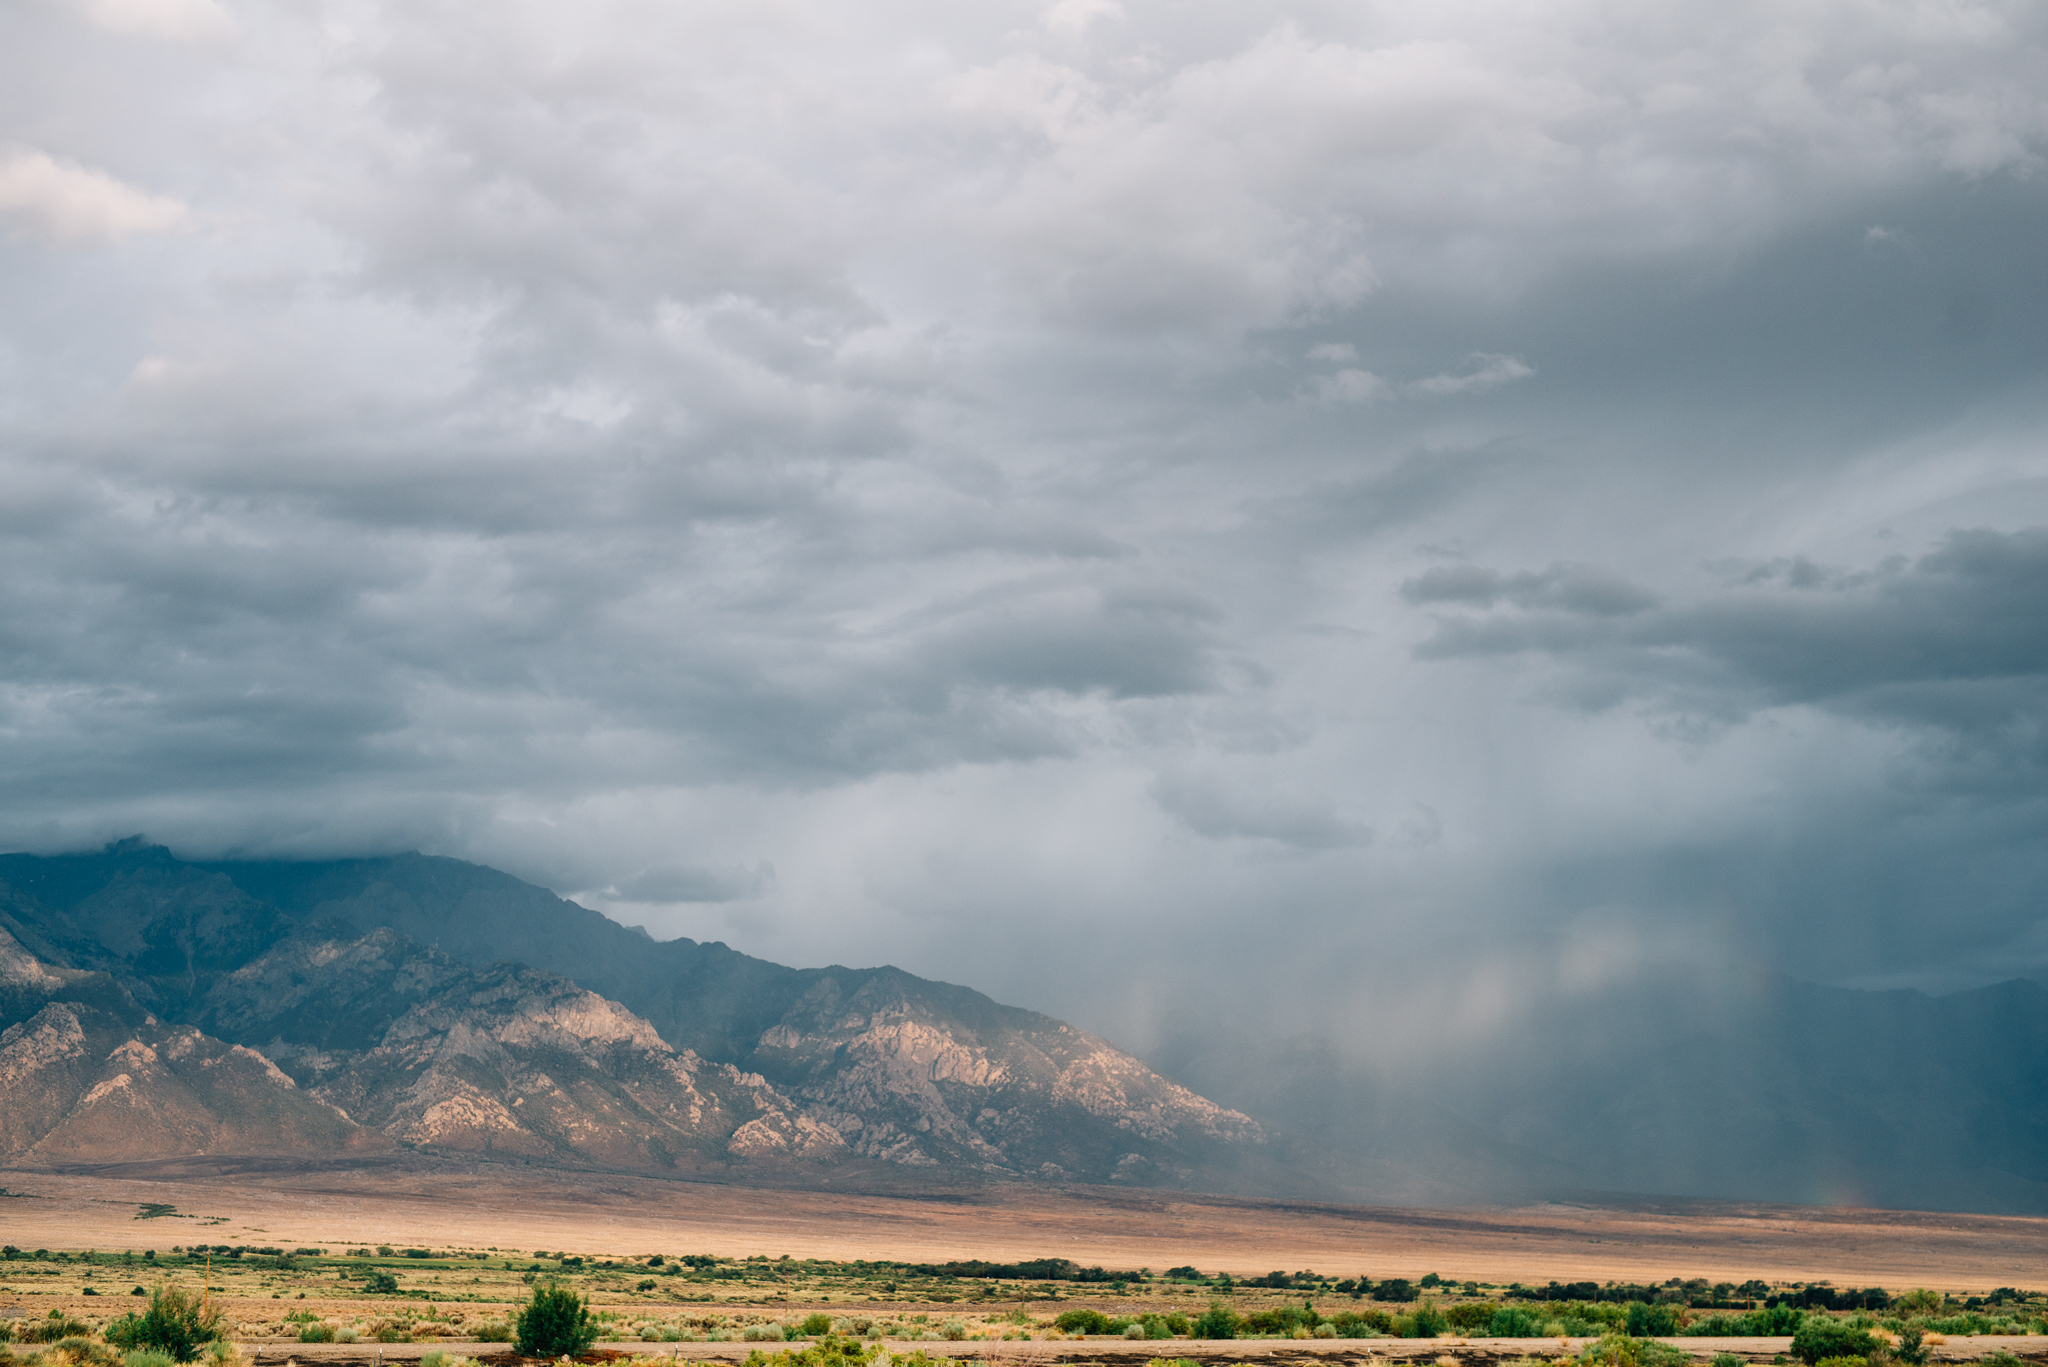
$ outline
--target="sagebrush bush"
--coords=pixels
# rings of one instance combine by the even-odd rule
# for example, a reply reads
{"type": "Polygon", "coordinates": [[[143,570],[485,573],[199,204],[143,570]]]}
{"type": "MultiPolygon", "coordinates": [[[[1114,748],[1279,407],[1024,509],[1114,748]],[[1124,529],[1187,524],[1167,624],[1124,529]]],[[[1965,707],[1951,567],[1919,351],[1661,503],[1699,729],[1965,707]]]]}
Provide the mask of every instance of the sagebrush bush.
{"type": "Polygon", "coordinates": [[[46,1363],[53,1359],[60,1363],[67,1363],[74,1367],[120,1367],[120,1358],[111,1348],[90,1338],[81,1335],[63,1338],[52,1345],[43,1357],[46,1363]]]}
{"type": "Polygon", "coordinates": [[[51,1310],[46,1318],[38,1321],[24,1321],[15,1328],[15,1341],[27,1344],[55,1344],[66,1339],[87,1336],[91,1331],[90,1326],[83,1321],[67,1315],[61,1311],[51,1310]]]}
{"type": "Polygon", "coordinates": [[[742,1331],[742,1342],[777,1342],[786,1340],[786,1332],[784,1326],[776,1321],[763,1324],[749,1325],[742,1331]]]}
{"type": "Polygon", "coordinates": [[[805,1337],[819,1337],[832,1333],[832,1318],[828,1313],[820,1311],[811,1313],[802,1320],[796,1332],[805,1337]]]}
{"type": "Polygon", "coordinates": [[[303,1343],[332,1343],[336,1341],[336,1327],[320,1320],[301,1324],[297,1340],[303,1343]]]}

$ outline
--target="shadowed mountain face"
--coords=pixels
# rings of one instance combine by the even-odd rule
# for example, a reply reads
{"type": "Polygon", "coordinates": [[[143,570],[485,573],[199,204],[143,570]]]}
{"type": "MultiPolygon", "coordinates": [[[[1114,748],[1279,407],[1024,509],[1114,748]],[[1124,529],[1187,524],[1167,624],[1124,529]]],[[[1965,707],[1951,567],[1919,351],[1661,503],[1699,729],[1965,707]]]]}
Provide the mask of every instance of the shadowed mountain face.
{"type": "Polygon", "coordinates": [[[1232,1185],[1292,1180],[1257,1124],[1172,1083],[1106,1042],[1052,1019],[890,968],[793,970],[690,940],[662,944],[489,868],[421,856],[314,864],[189,864],[134,841],[92,856],[0,858],[0,929],[10,936],[0,967],[0,1024],[16,1027],[21,1058],[51,1056],[36,1084],[49,1098],[0,1143],[0,1153],[81,1154],[69,1116],[93,1085],[86,1072],[175,1028],[197,1048],[260,1063],[272,1087],[318,1109],[333,1133],[236,1129],[228,1115],[176,1125],[138,1120],[120,1157],[159,1135],[165,1153],[392,1142],[444,1152],[625,1168],[866,1162],[1081,1180],[1232,1185]]]}

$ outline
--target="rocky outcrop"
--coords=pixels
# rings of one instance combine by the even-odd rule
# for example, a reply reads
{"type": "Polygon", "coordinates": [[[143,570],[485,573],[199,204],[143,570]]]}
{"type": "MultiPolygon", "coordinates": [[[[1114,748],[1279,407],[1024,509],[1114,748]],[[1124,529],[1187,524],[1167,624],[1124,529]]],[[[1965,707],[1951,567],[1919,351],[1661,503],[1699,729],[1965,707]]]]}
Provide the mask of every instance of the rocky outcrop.
{"type": "Polygon", "coordinates": [[[258,1052],[208,1037],[192,1027],[146,1023],[138,1029],[102,1010],[67,1002],[53,1002],[0,1035],[0,1154],[15,1159],[116,1161],[173,1154],[335,1152],[385,1146],[380,1136],[362,1130],[331,1105],[305,1092],[258,1052]]]}
{"type": "Polygon", "coordinates": [[[1221,1151],[1262,1141],[1257,1124],[1179,1087],[1105,1041],[1050,1018],[1001,1008],[969,1021],[943,1015],[919,989],[922,980],[891,970],[862,976],[852,987],[833,975],[820,977],[801,1001],[764,1034],[748,1060],[868,1157],[921,1165],[964,1163],[999,1171],[1140,1181],[1187,1176],[1221,1151]]]}
{"type": "Polygon", "coordinates": [[[838,1133],[813,1121],[762,1079],[673,1048],[631,1011],[554,975],[507,964],[474,971],[381,930],[359,942],[292,944],[235,975],[216,991],[213,1016],[231,1022],[269,1011],[270,1051],[357,1120],[408,1146],[444,1151],[631,1168],[693,1166],[727,1159],[826,1161],[845,1149],[838,1133]],[[303,982],[313,973],[325,980],[321,991],[301,990],[331,1010],[292,1016],[293,1023],[369,1018],[359,999],[395,982],[412,1002],[367,1050],[338,1049],[329,1031],[311,1042],[304,1027],[286,1030],[266,989],[285,976],[303,982]]]}

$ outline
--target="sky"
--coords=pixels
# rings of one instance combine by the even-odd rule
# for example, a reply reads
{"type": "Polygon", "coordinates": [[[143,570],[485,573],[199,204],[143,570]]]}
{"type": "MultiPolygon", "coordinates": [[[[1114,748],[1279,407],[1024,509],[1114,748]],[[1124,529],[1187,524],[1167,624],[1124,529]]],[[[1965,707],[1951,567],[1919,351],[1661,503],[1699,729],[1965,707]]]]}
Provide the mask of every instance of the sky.
{"type": "Polygon", "coordinates": [[[2048,9],[2022,1],[1347,3],[524,0],[14,0],[0,24],[0,845],[55,853],[142,832],[188,857],[441,853],[500,866],[619,919],[797,964],[893,962],[1147,1046],[1185,1025],[1483,1042],[1529,1005],[1661,972],[1771,969],[1834,984],[1948,990],[2048,969],[2048,9]]]}

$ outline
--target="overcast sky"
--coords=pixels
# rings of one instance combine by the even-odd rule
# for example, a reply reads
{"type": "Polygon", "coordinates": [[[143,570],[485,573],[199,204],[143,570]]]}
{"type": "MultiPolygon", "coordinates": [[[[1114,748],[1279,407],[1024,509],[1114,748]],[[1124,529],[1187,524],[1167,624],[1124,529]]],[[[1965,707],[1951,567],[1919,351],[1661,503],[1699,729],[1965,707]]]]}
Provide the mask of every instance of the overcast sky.
{"type": "Polygon", "coordinates": [[[1402,1020],[1483,1035],[1532,991],[1589,991],[1662,962],[1766,966],[1829,982],[1947,988],[2048,969],[2048,10],[2028,0],[1263,3],[610,0],[13,0],[0,26],[0,844],[56,852],[142,831],[189,856],[433,851],[496,864],[619,918],[797,964],[893,962],[1077,1020],[1137,1046],[1203,1014],[1350,1037],[1402,1020]]]}

